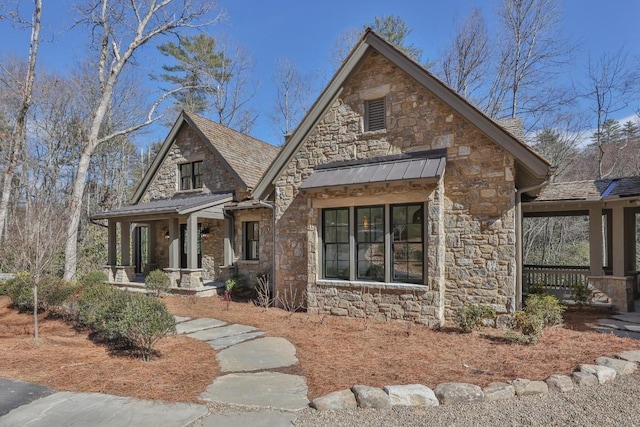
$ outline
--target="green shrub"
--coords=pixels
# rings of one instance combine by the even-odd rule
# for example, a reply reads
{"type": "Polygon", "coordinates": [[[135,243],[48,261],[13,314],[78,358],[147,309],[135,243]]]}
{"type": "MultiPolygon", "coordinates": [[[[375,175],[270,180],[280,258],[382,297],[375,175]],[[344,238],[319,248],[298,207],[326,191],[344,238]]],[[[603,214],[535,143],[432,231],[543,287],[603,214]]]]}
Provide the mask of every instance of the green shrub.
{"type": "Polygon", "coordinates": [[[539,282],[529,283],[527,291],[529,295],[534,294],[547,294],[544,283],[539,282]]]}
{"type": "MultiPolygon", "coordinates": [[[[60,278],[47,276],[49,277],[42,277],[38,283],[38,310],[49,311],[59,311],[65,302],[71,298],[78,289],[78,285],[67,282],[60,278]]],[[[13,278],[6,282],[5,288],[13,306],[22,311],[33,310],[34,306],[34,298],[33,289],[35,285],[35,281],[31,275],[23,272],[18,274],[13,278]]]]}
{"type": "Polygon", "coordinates": [[[160,339],[171,333],[175,333],[175,319],[168,311],[165,304],[161,301],[141,294],[130,294],[130,297],[125,306],[117,322],[117,329],[119,337],[123,339],[133,347],[138,349],[143,359],[148,361],[153,356],[155,343],[160,339]]]}
{"type": "Polygon", "coordinates": [[[482,326],[485,320],[492,320],[495,318],[496,314],[495,310],[488,306],[476,305],[465,303],[455,312],[455,320],[462,332],[467,333],[482,326]]]}
{"type": "Polygon", "coordinates": [[[175,319],[168,311],[165,304],[161,301],[142,294],[137,294],[123,291],[109,285],[96,285],[85,290],[77,301],[79,310],[78,321],[103,337],[131,347],[139,352],[144,360],[148,360],[154,353],[154,346],[157,341],[168,334],[175,332],[175,319]]]}
{"type": "Polygon", "coordinates": [[[541,318],[545,326],[550,326],[563,323],[563,313],[566,308],[554,295],[533,294],[528,296],[525,302],[525,306],[524,311],[532,316],[536,316],[541,318]]]}
{"type": "Polygon", "coordinates": [[[588,284],[576,283],[571,286],[571,297],[574,302],[579,305],[584,305],[588,304],[592,301],[593,297],[593,292],[588,286],[588,284]]]}
{"type": "Polygon", "coordinates": [[[146,276],[145,281],[145,287],[149,293],[153,294],[157,297],[163,292],[167,292],[170,288],[170,278],[161,270],[157,269],[152,271],[146,276]]]}
{"type": "Polygon", "coordinates": [[[515,327],[520,330],[525,337],[529,344],[537,342],[543,331],[544,327],[544,320],[538,315],[523,310],[519,310],[514,313],[513,318],[515,327]]]}
{"type": "Polygon", "coordinates": [[[104,271],[100,270],[94,270],[84,274],[80,277],[78,281],[84,286],[93,286],[106,283],[108,280],[108,276],[104,271]]]}
{"type": "Polygon", "coordinates": [[[255,298],[256,294],[255,285],[254,283],[250,283],[246,275],[240,274],[236,274],[225,282],[225,290],[233,297],[246,300],[255,298]]]}
{"type": "Polygon", "coordinates": [[[33,310],[33,288],[35,285],[35,281],[29,273],[25,272],[22,272],[17,274],[11,279],[6,282],[6,295],[10,298],[12,306],[20,310],[33,310]]]}

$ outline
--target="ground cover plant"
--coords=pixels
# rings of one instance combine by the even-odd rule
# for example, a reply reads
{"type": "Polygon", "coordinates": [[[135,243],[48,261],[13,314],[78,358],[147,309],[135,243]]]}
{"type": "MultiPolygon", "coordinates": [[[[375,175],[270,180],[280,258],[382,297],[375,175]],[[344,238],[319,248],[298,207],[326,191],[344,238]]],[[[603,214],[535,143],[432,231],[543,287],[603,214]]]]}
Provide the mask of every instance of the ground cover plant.
{"type": "MultiPolygon", "coordinates": [[[[491,382],[524,378],[542,380],[552,373],[571,373],[579,363],[592,363],[596,356],[611,355],[623,350],[640,348],[640,342],[594,332],[588,327],[606,314],[588,309],[565,311],[563,324],[547,328],[536,345],[521,345],[505,340],[505,331],[485,327],[468,334],[460,333],[457,327],[435,330],[419,325],[287,312],[276,308],[263,309],[248,302],[231,302],[228,311],[221,297],[200,298],[171,296],[162,298],[172,314],[191,317],[214,317],[228,322],[251,325],[266,331],[267,335],[284,337],[295,344],[300,365],[282,371],[304,375],[308,381],[310,398],[357,384],[380,385],[421,383],[431,387],[446,381],[464,381],[484,386],[491,382]]],[[[147,362],[124,356],[88,339],[88,333],[73,328],[58,319],[41,317],[41,340],[33,341],[31,333],[32,317],[9,308],[7,297],[0,297],[0,377],[36,382],[60,389],[105,393],[171,401],[197,401],[198,396],[218,375],[215,352],[208,344],[181,336],[164,337],[156,345],[162,356],[147,362]]]]}

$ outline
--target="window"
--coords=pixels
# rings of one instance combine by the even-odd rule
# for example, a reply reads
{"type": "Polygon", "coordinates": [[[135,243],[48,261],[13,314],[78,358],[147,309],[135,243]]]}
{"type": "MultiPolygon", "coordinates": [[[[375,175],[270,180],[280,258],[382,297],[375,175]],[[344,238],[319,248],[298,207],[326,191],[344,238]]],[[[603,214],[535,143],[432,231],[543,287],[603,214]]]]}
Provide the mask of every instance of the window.
{"type": "Polygon", "coordinates": [[[196,161],[179,165],[180,179],[180,190],[188,190],[202,188],[202,161],[196,161]]]}
{"type": "Polygon", "coordinates": [[[245,241],[245,260],[259,260],[259,221],[250,221],[244,223],[245,241]]]}
{"type": "Polygon", "coordinates": [[[350,275],[349,248],[349,208],[340,208],[338,209],[325,209],[323,212],[323,235],[322,239],[323,243],[324,265],[324,277],[329,278],[349,279],[350,275]]]}
{"type": "Polygon", "coordinates": [[[349,208],[330,208],[322,210],[322,270],[324,279],[332,279],[399,282],[404,283],[424,283],[424,203],[412,203],[407,204],[368,206],[349,208]]]}
{"type": "Polygon", "coordinates": [[[365,131],[374,131],[386,129],[385,106],[385,98],[380,98],[380,99],[365,101],[365,131]]]}

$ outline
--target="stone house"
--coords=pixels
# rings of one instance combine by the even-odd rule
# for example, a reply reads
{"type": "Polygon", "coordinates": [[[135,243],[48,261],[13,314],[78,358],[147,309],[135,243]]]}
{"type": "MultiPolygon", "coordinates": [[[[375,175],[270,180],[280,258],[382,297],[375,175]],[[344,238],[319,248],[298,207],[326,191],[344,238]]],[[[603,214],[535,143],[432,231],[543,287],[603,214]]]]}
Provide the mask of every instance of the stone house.
{"type": "Polygon", "coordinates": [[[162,267],[172,276],[174,285],[184,288],[197,288],[235,273],[270,272],[273,289],[279,296],[304,295],[308,311],[358,317],[408,320],[432,326],[443,325],[463,302],[490,304],[501,314],[514,310],[521,299],[521,196],[535,197],[553,170],[548,162],[525,145],[515,133],[493,121],[412,60],[370,30],[366,32],[281,150],[184,112],[178,119],[152,166],[135,193],[132,206],[96,216],[109,220],[109,271],[114,282],[133,280],[142,249],[134,231],[134,258],[128,256],[129,223],[148,227],[149,268],[162,267]],[[121,223],[120,261],[116,252],[116,221],[121,223]]]}

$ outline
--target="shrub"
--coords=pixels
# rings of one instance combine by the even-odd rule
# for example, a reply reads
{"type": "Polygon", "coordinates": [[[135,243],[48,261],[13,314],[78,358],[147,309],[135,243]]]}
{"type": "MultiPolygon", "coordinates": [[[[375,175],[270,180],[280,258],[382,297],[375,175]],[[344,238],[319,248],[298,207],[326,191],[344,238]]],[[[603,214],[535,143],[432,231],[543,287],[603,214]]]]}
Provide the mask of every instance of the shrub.
{"type": "MultiPolygon", "coordinates": [[[[55,311],[61,308],[64,303],[77,291],[78,287],[76,284],[65,282],[63,279],[49,276],[41,279],[38,283],[38,310],[49,311],[55,311]]],[[[33,277],[28,273],[18,273],[13,279],[7,280],[6,287],[7,294],[11,300],[13,306],[20,310],[24,311],[33,310],[34,306],[34,298],[33,289],[36,283],[33,277]]]]}
{"type": "Polygon", "coordinates": [[[571,287],[571,297],[574,302],[579,305],[584,305],[588,304],[592,301],[593,297],[593,292],[588,286],[585,282],[584,284],[580,283],[574,283],[571,287]]]}
{"type": "Polygon", "coordinates": [[[161,301],[142,294],[136,294],[120,290],[109,285],[98,285],[86,289],[78,300],[79,314],[78,318],[79,322],[105,338],[129,346],[138,351],[144,360],[149,360],[155,351],[154,346],[157,341],[168,334],[175,332],[175,319],[168,311],[165,304],[161,301]]]}
{"type": "Polygon", "coordinates": [[[246,275],[240,274],[236,274],[225,282],[225,289],[228,290],[229,294],[234,297],[245,300],[249,300],[255,298],[256,291],[254,285],[250,283],[246,275]]]}
{"type": "Polygon", "coordinates": [[[161,270],[157,269],[152,271],[146,276],[145,281],[145,287],[147,291],[151,293],[157,297],[163,292],[167,292],[170,287],[170,278],[161,270]]]}
{"type": "Polygon", "coordinates": [[[93,270],[82,275],[78,280],[82,285],[87,286],[93,286],[104,283],[108,281],[108,276],[104,271],[100,270],[93,270]]]}
{"type": "Polygon", "coordinates": [[[154,347],[157,341],[171,333],[175,333],[175,319],[169,312],[162,301],[139,294],[129,294],[130,297],[124,307],[117,322],[117,329],[119,337],[124,340],[133,347],[139,350],[143,360],[149,360],[155,352],[154,347]]]}
{"type": "Polygon", "coordinates": [[[563,323],[563,313],[566,308],[554,295],[533,294],[528,296],[525,302],[525,306],[524,311],[532,316],[536,316],[541,318],[545,326],[550,326],[563,323]]]}
{"type": "Polygon", "coordinates": [[[534,294],[547,294],[544,283],[539,282],[529,283],[527,291],[529,295],[534,294]]]}
{"type": "Polygon", "coordinates": [[[528,343],[536,343],[543,331],[544,325],[544,320],[538,315],[523,310],[519,310],[514,313],[513,318],[515,327],[521,331],[524,336],[519,340],[528,343]]]}
{"type": "Polygon", "coordinates": [[[492,322],[496,315],[495,310],[491,307],[479,305],[475,305],[464,303],[455,313],[455,320],[462,332],[467,333],[482,326],[485,320],[492,320],[492,322]]]}
{"type": "Polygon", "coordinates": [[[33,310],[33,288],[35,285],[35,281],[29,273],[25,272],[22,272],[17,274],[11,279],[6,282],[6,295],[10,298],[12,306],[20,310],[33,310]]]}

